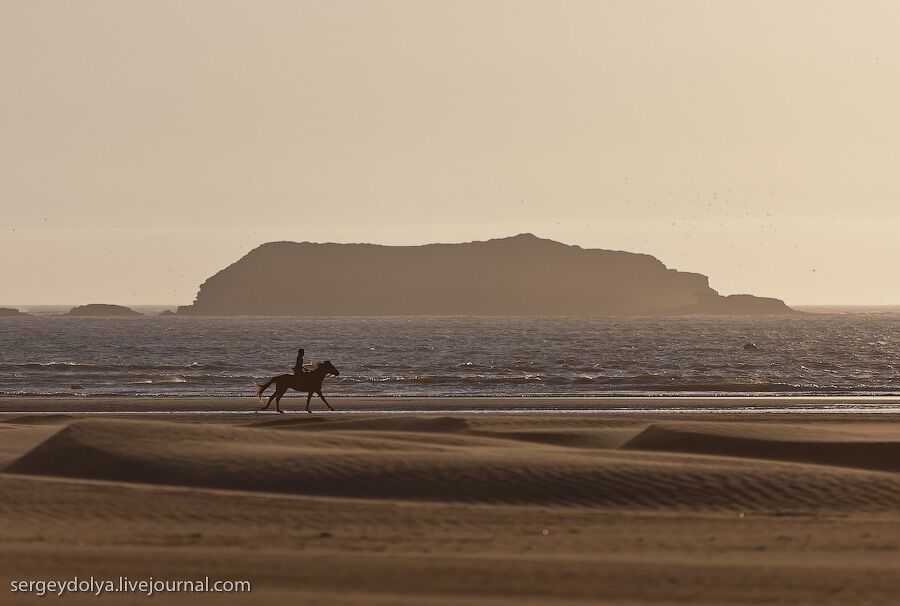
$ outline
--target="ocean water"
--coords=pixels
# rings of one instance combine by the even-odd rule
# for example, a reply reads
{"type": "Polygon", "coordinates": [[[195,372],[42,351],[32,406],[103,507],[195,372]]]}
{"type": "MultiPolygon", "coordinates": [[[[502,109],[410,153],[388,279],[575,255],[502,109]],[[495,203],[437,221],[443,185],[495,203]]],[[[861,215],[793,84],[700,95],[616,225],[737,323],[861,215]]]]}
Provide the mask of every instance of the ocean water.
{"type": "Polygon", "coordinates": [[[492,317],[308,318],[212,318],[147,316],[139,318],[73,318],[50,315],[0,319],[0,395],[34,395],[253,396],[253,383],[290,371],[298,347],[306,348],[308,363],[329,358],[342,373],[325,381],[325,395],[389,396],[688,395],[900,395],[900,312],[884,309],[877,313],[819,313],[795,317],[557,318],[492,317]],[[743,350],[746,342],[755,342],[759,351],[743,350]]]}

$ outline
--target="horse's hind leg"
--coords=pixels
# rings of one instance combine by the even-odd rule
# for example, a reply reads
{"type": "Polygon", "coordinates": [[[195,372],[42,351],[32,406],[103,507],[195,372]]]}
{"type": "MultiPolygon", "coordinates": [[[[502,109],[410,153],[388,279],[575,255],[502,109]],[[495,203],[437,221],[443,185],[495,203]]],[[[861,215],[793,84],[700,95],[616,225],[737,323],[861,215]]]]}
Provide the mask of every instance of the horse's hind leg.
{"type": "Polygon", "coordinates": [[[268,399],[267,403],[263,406],[262,410],[267,410],[272,402],[275,398],[277,392],[273,392],[273,393],[268,399]]]}
{"type": "Polygon", "coordinates": [[[317,394],[322,400],[326,405],[328,409],[334,411],[334,410],[327,401],[320,390],[319,392],[318,390],[317,394]]]}
{"type": "Polygon", "coordinates": [[[306,406],[306,412],[311,413],[310,407],[310,403],[313,392],[309,392],[308,395],[306,406]]]}
{"type": "Polygon", "coordinates": [[[287,387],[283,388],[279,388],[274,395],[276,404],[276,409],[278,413],[284,413],[280,408],[280,400],[287,390],[287,387]]]}

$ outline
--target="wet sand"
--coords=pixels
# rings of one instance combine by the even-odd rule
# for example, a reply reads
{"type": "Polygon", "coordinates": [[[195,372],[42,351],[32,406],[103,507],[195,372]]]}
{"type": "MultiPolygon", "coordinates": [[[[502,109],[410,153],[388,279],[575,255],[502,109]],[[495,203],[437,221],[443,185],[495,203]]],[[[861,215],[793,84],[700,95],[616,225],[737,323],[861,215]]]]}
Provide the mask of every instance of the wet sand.
{"type": "MultiPolygon", "coordinates": [[[[33,603],[37,597],[9,592],[10,579],[90,577],[249,579],[253,593],[156,595],[153,601],[201,603],[407,604],[728,603],[894,603],[900,552],[900,414],[882,414],[657,412],[660,400],[624,398],[632,411],[598,411],[598,406],[617,408],[617,400],[524,399],[536,412],[509,414],[519,400],[330,400],[340,413],[251,413],[257,402],[247,399],[52,399],[0,398],[0,565],[5,603],[33,603]]],[[[71,594],[65,602],[144,603],[148,598],[131,594],[71,594]]],[[[293,412],[306,403],[297,397],[282,402],[293,412]]],[[[721,408],[724,402],[702,398],[701,404],[721,408]]]]}

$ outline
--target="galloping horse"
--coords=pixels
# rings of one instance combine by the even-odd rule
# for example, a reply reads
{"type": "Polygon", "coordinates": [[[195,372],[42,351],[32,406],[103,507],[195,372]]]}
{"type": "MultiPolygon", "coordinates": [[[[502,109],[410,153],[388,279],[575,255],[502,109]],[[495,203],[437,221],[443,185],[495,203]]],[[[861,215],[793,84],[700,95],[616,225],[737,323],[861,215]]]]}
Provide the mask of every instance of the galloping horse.
{"type": "Polygon", "coordinates": [[[257,384],[256,396],[260,402],[263,392],[274,382],[276,386],[275,392],[269,398],[262,410],[268,409],[273,399],[275,400],[277,412],[282,413],[280,406],[280,398],[290,389],[308,393],[306,411],[311,412],[309,407],[311,398],[314,393],[318,395],[330,410],[334,410],[322,394],[322,384],[326,376],[330,374],[337,376],[341,373],[329,361],[320,362],[312,371],[296,374],[285,374],[274,377],[263,385],[257,384]]]}

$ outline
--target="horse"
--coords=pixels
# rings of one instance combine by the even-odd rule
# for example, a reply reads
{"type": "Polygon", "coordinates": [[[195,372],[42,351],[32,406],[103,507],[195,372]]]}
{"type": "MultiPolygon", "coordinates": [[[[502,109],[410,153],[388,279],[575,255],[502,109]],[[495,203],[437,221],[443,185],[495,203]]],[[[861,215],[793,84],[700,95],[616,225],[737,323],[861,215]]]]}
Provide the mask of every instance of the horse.
{"type": "Polygon", "coordinates": [[[330,361],[325,361],[317,364],[313,370],[296,374],[285,374],[274,377],[264,384],[256,384],[256,395],[260,403],[264,391],[274,382],[276,387],[275,391],[269,398],[262,410],[267,410],[274,398],[278,414],[283,412],[280,408],[280,398],[290,389],[308,393],[306,411],[311,414],[310,405],[311,398],[314,393],[318,395],[329,409],[334,411],[322,393],[322,384],[326,376],[330,374],[336,376],[340,374],[330,361]]]}

